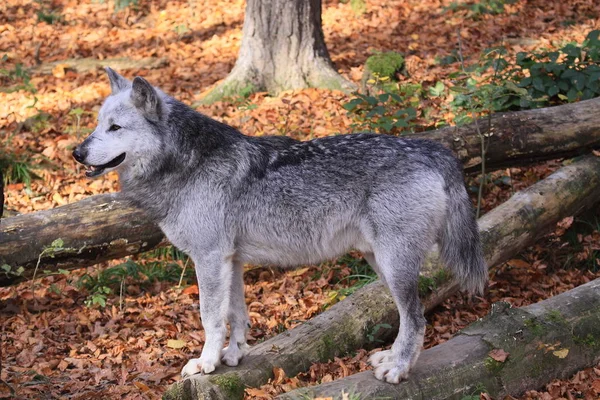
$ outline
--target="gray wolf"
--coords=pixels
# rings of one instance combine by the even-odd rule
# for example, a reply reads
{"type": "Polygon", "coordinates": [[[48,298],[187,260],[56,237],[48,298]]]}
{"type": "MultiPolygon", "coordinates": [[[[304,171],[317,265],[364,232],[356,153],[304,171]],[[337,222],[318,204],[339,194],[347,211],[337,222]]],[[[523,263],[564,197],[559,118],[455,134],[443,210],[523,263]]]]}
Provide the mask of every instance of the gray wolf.
{"type": "Polygon", "coordinates": [[[75,159],[88,167],[86,175],[93,178],[114,169],[118,172],[123,194],[156,221],[172,244],[187,253],[194,261],[200,292],[200,311],[206,339],[200,358],[190,360],[182,371],[183,377],[200,372],[210,374],[221,362],[236,367],[247,349],[246,332],[250,325],[244,299],[243,264],[248,263],[287,266],[319,262],[339,256],[351,249],[359,250],[389,288],[400,314],[400,331],[391,349],[374,354],[371,359],[377,378],[394,384],[405,378],[418,356],[423,342],[425,323],[417,286],[420,266],[428,250],[438,242],[442,257],[463,287],[473,292],[481,292],[487,280],[487,269],[483,259],[477,226],[464,184],[461,165],[448,149],[434,142],[367,133],[334,136],[302,142],[285,137],[250,137],[229,126],[204,116],[154,87],[141,77],[129,81],[111,69],[107,69],[112,92],[99,111],[97,128],[72,152],[75,159]],[[228,322],[230,329],[230,344],[224,348],[228,322]]]}

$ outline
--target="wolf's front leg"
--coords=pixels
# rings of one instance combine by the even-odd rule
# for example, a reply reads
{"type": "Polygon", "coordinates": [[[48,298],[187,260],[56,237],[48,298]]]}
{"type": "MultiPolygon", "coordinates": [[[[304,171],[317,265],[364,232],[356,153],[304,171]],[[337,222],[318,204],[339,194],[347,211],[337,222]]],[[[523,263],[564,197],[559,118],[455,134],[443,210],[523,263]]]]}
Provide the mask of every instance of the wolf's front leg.
{"type": "Polygon", "coordinates": [[[246,334],[250,326],[250,323],[244,296],[243,264],[234,262],[231,283],[229,308],[228,313],[228,319],[230,327],[230,338],[229,345],[223,349],[222,360],[227,366],[237,366],[249,347],[246,343],[246,334]]]}
{"type": "Polygon", "coordinates": [[[186,377],[200,372],[206,374],[212,373],[220,363],[221,353],[226,335],[226,319],[229,306],[230,292],[233,267],[231,259],[220,254],[213,253],[200,259],[194,258],[200,294],[200,312],[206,340],[200,358],[190,360],[182,370],[182,376],[186,377]]]}

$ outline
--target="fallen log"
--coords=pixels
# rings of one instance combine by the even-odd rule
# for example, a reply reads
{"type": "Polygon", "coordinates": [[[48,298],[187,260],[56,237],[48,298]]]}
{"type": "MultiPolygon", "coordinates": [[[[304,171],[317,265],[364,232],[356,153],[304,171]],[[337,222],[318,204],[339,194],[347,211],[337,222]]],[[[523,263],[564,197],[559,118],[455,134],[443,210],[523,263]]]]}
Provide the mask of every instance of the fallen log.
{"type": "Polygon", "coordinates": [[[455,152],[469,172],[476,170],[481,163],[481,132],[486,148],[486,170],[564,157],[573,157],[600,146],[600,97],[589,100],[548,108],[492,114],[490,121],[486,118],[480,119],[477,124],[473,123],[457,127],[447,127],[436,130],[405,135],[407,137],[426,138],[440,142],[455,152]]]}
{"type": "MultiPolygon", "coordinates": [[[[14,221],[10,217],[0,223],[0,265],[8,265],[12,272],[23,266],[24,275],[4,274],[0,279],[0,286],[9,285],[32,276],[32,267],[37,263],[39,255],[57,238],[63,238],[65,247],[79,249],[83,244],[94,249],[94,256],[69,258],[69,253],[62,253],[60,258],[42,257],[40,268],[55,271],[59,268],[67,269],[85,267],[109,259],[137,253],[137,247],[128,245],[117,251],[111,251],[106,244],[116,240],[125,243],[148,243],[142,248],[149,251],[161,233],[139,212],[114,199],[109,212],[101,214],[107,218],[95,220],[96,232],[104,232],[99,237],[94,237],[76,224],[77,218],[84,218],[90,204],[96,204],[96,199],[82,205],[72,204],[50,210],[25,215],[14,221]],[[121,221],[137,221],[138,229],[120,229],[121,221]],[[27,227],[25,237],[19,238],[20,227],[27,227]],[[58,215],[70,215],[69,221],[63,223],[58,215]],[[48,218],[53,219],[51,224],[37,225],[48,218]],[[140,226],[145,226],[155,231],[143,231],[140,226]],[[150,242],[144,237],[152,237],[150,242]],[[128,254],[127,249],[135,250],[128,254]],[[36,229],[41,231],[36,235],[36,229]]],[[[487,170],[500,165],[531,162],[582,153],[600,146],[600,98],[550,108],[499,114],[492,117],[492,135],[485,139],[487,148],[486,155],[487,170]]],[[[481,159],[481,139],[472,124],[459,128],[446,128],[407,136],[427,138],[441,142],[454,150],[468,169],[477,169],[481,159]]],[[[485,130],[488,121],[480,120],[480,127],[485,130]]]]}
{"type": "Polygon", "coordinates": [[[0,287],[31,277],[39,260],[39,270],[82,267],[117,258],[146,251],[159,245],[163,239],[163,234],[157,226],[149,222],[141,211],[130,206],[119,200],[119,193],[94,196],[70,205],[45,211],[22,215],[0,220],[0,265],[10,266],[0,271],[0,287]],[[58,239],[62,240],[62,245],[54,248],[51,244],[58,239]],[[18,267],[23,267],[22,273],[18,273],[18,267]]]}
{"type": "MultiPolygon", "coordinates": [[[[273,377],[273,367],[283,368],[288,376],[293,376],[308,369],[313,362],[323,362],[362,347],[372,346],[374,342],[391,340],[395,337],[399,324],[397,309],[387,291],[379,281],[366,286],[321,314],[299,326],[252,347],[238,367],[220,367],[211,375],[196,375],[173,384],[165,394],[164,399],[231,399],[242,398],[245,387],[259,387],[273,377]],[[383,323],[392,325],[391,329],[380,328],[383,323]]],[[[516,194],[506,202],[478,220],[486,259],[488,265],[496,265],[507,260],[553,229],[556,223],[566,216],[575,215],[596,203],[600,197],[600,158],[588,156],[570,165],[563,167],[545,179],[516,194]]],[[[423,297],[426,313],[457,291],[458,287],[453,280],[444,279],[447,275],[439,262],[433,257],[423,272],[424,278],[438,286],[431,292],[423,297]]]]}
{"type": "Polygon", "coordinates": [[[429,400],[459,398],[484,392],[499,400],[509,395],[517,396],[529,389],[539,389],[554,379],[565,379],[581,369],[596,365],[600,359],[600,278],[569,291],[533,305],[520,308],[512,308],[506,303],[497,303],[493,305],[490,315],[466,328],[450,340],[423,352],[412,371],[408,380],[396,385],[388,384],[377,380],[371,371],[362,372],[342,379],[312,387],[298,389],[279,396],[280,400],[297,400],[311,398],[325,398],[342,399],[345,392],[361,399],[383,398],[406,399],[425,399],[429,400]],[[492,350],[501,350],[508,354],[508,358],[502,362],[503,353],[497,352],[496,360],[490,356],[492,350]]]}
{"type": "Polygon", "coordinates": [[[31,73],[48,75],[53,73],[56,67],[61,67],[67,70],[74,70],[75,72],[82,73],[96,70],[100,68],[110,67],[116,70],[141,69],[154,69],[161,68],[168,65],[168,60],[164,58],[149,57],[140,59],[133,59],[125,57],[119,58],[109,58],[101,60],[96,58],[75,58],[45,63],[35,66],[30,69],[31,73]]]}

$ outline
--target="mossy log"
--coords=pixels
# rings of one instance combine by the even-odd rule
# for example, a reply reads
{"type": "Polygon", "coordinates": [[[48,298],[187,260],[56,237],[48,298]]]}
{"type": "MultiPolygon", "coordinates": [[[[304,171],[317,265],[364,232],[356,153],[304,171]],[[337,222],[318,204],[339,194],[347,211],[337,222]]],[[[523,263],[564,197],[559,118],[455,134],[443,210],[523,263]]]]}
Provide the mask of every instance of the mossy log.
{"type": "MultiPolygon", "coordinates": [[[[236,368],[221,366],[212,375],[195,375],[174,384],[165,394],[164,399],[229,399],[242,398],[244,387],[258,387],[273,377],[273,367],[283,368],[288,376],[293,376],[308,369],[312,363],[331,359],[362,347],[369,347],[378,342],[391,340],[397,333],[399,322],[397,310],[388,292],[379,281],[366,286],[321,314],[301,325],[253,347],[236,368]],[[391,325],[391,329],[380,328],[383,323],[391,325]]],[[[600,197],[600,158],[588,156],[559,170],[547,178],[516,194],[506,202],[481,218],[479,223],[486,259],[489,265],[496,265],[509,259],[552,229],[558,221],[567,216],[574,215],[592,206],[600,197]]],[[[424,294],[423,299],[426,311],[431,311],[435,306],[458,290],[458,286],[448,278],[441,265],[432,257],[423,272],[424,278],[434,282],[437,287],[430,293],[424,294]]]]}
{"type": "Polygon", "coordinates": [[[563,157],[571,157],[585,153],[594,148],[600,148],[600,98],[548,108],[492,114],[491,120],[485,118],[478,120],[479,132],[475,123],[457,127],[447,127],[436,130],[405,135],[408,137],[426,138],[440,142],[454,151],[461,160],[468,171],[479,170],[482,161],[481,154],[482,134],[486,149],[485,160],[487,170],[563,157]]]}
{"type": "Polygon", "coordinates": [[[377,380],[371,371],[364,372],[326,384],[295,390],[277,397],[283,400],[322,398],[343,399],[343,392],[361,399],[387,398],[394,399],[459,399],[485,391],[494,398],[501,399],[508,395],[518,396],[528,389],[538,389],[554,379],[564,379],[581,369],[595,365],[600,358],[600,278],[565,293],[523,308],[512,308],[506,303],[496,303],[487,317],[473,324],[448,341],[423,352],[408,379],[397,385],[388,384],[377,380]],[[510,355],[501,363],[490,356],[491,350],[502,350],[510,355]]]}
{"type": "Polygon", "coordinates": [[[119,193],[94,196],[72,204],[45,211],[26,214],[0,220],[0,265],[9,265],[10,271],[0,270],[0,286],[5,286],[31,277],[39,258],[39,270],[52,270],[82,267],[117,258],[146,251],[159,245],[164,237],[160,229],[146,218],[143,212],[128,205],[120,199],[119,193]],[[60,249],[51,250],[53,241],[61,239],[63,243],[60,249]],[[23,267],[23,272],[17,275],[18,267],[23,267]]]}

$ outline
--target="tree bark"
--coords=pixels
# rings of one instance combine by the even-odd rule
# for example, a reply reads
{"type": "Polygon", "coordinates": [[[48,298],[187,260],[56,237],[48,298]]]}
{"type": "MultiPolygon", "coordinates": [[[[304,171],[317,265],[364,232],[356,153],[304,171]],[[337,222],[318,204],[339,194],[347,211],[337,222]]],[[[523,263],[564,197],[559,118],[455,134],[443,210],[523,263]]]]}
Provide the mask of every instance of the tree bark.
{"type": "Polygon", "coordinates": [[[247,0],[241,46],[235,66],[227,78],[203,99],[206,104],[243,92],[266,91],[277,94],[284,90],[317,87],[350,91],[356,88],[354,84],[346,80],[335,71],[325,44],[321,18],[321,0],[275,0],[269,1],[247,0]]]}
{"type": "MultiPolygon", "coordinates": [[[[93,256],[83,258],[78,256],[71,260],[69,254],[64,254],[59,258],[44,257],[40,266],[44,269],[58,269],[57,263],[64,269],[88,266],[109,259],[137,253],[128,253],[128,245],[117,251],[109,250],[108,243],[118,239],[133,243],[148,243],[142,248],[147,251],[162,237],[159,229],[145,219],[143,214],[118,201],[116,196],[107,210],[105,220],[95,222],[99,232],[104,232],[96,238],[81,229],[75,229],[77,225],[72,219],[68,233],[62,229],[61,214],[75,219],[82,218],[88,213],[90,205],[102,203],[107,200],[86,200],[92,203],[73,204],[50,210],[4,219],[0,225],[0,265],[7,264],[14,270],[21,266],[26,268],[25,277],[31,277],[30,269],[37,261],[39,255],[54,239],[63,238],[66,247],[79,249],[84,242],[88,247],[96,249],[93,256]],[[129,230],[120,229],[121,221],[137,221],[141,228],[129,230]],[[23,228],[15,229],[10,226],[28,227],[28,233],[20,240],[19,235],[23,228]],[[52,219],[52,224],[40,226],[40,221],[52,219]],[[145,226],[148,231],[142,231],[141,226],[145,226]],[[145,240],[149,235],[153,240],[145,240]],[[34,233],[40,231],[39,236],[34,233]]],[[[486,139],[486,171],[505,165],[515,165],[580,154],[600,147],[600,98],[550,108],[499,114],[492,118],[493,135],[486,139]]],[[[408,137],[425,138],[437,141],[454,150],[469,171],[478,170],[481,159],[481,140],[473,124],[459,128],[449,128],[408,135],[408,137]]],[[[0,286],[5,286],[23,279],[17,276],[3,274],[0,270],[0,286]]],[[[478,124],[483,128],[488,124],[482,119],[478,124]]]]}
{"type": "Polygon", "coordinates": [[[342,392],[349,393],[362,399],[383,398],[406,399],[458,399],[485,392],[499,400],[509,395],[517,396],[529,389],[538,389],[554,379],[565,379],[581,369],[595,365],[600,359],[600,278],[567,292],[535,304],[518,309],[511,308],[507,303],[496,303],[486,318],[473,324],[448,341],[423,352],[408,379],[397,385],[388,384],[377,380],[371,370],[328,383],[295,390],[276,398],[284,400],[315,398],[342,399],[342,392]],[[489,354],[493,349],[500,349],[510,354],[504,363],[494,360],[489,354]]]}
{"type": "MultiPolygon", "coordinates": [[[[196,375],[176,383],[165,394],[165,399],[229,399],[242,398],[244,387],[259,387],[273,377],[273,367],[283,368],[288,376],[293,376],[308,369],[313,362],[325,361],[359,348],[372,346],[375,341],[390,341],[397,335],[399,320],[397,309],[383,284],[378,281],[368,285],[316,317],[293,329],[252,347],[238,367],[220,367],[211,375],[196,375]],[[383,323],[391,324],[392,329],[373,329],[383,323]]],[[[496,265],[507,260],[553,229],[556,223],[564,217],[576,214],[592,206],[600,197],[600,158],[590,156],[562,168],[547,178],[516,194],[506,202],[478,220],[487,264],[496,265]]],[[[424,269],[423,276],[436,279],[436,286],[432,292],[423,296],[426,313],[457,291],[459,286],[452,280],[443,281],[442,266],[434,255],[424,269]]]]}
{"type": "Polygon", "coordinates": [[[39,271],[49,269],[53,270],[83,267],[105,261],[146,251],[159,245],[163,239],[163,234],[156,225],[148,221],[142,211],[131,207],[119,199],[120,194],[110,194],[90,197],[76,203],[50,210],[37,212],[0,220],[0,265],[10,265],[10,272],[0,270],[0,287],[31,277],[39,258],[39,271]],[[52,247],[52,242],[60,238],[64,244],[57,251],[48,251],[40,258],[45,249],[52,247]],[[17,274],[18,267],[24,267],[23,273],[17,274]]]}

